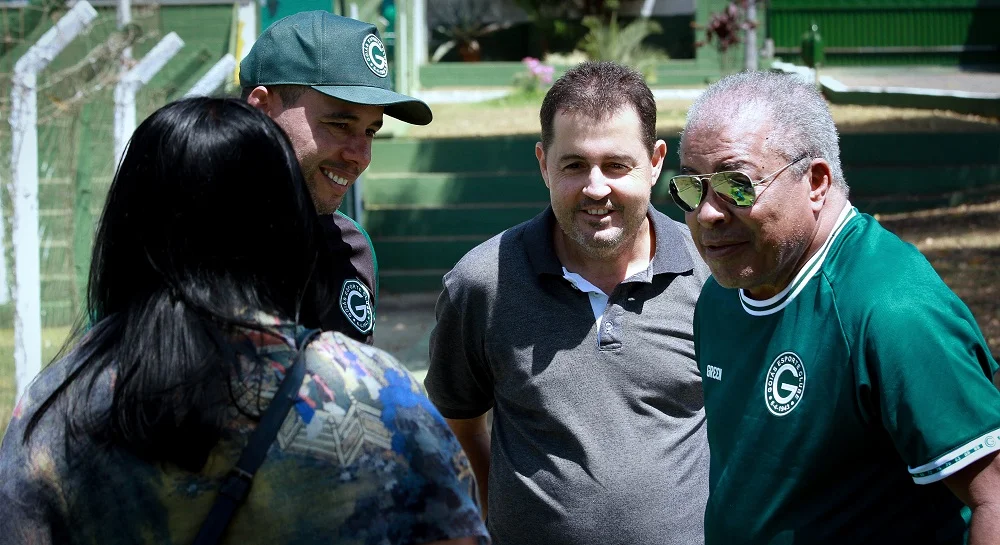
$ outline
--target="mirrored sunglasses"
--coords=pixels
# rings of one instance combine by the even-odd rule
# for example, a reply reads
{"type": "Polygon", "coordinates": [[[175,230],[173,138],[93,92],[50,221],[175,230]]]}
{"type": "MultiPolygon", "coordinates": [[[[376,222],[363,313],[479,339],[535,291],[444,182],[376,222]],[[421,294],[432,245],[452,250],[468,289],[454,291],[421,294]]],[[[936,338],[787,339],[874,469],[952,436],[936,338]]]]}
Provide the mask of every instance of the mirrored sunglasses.
{"type": "Polygon", "coordinates": [[[671,197],[678,206],[686,212],[692,212],[700,205],[706,193],[704,188],[706,180],[718,197],[731,205],[742,208],[751,207],[755,202],[758,196],[757,187],[778,176],[786,169],[808,156],[800,156],[780,169],[756,182],[742,172],[728,171],[699,175],[678,175],[670,179],[668,186],[671,197]]]}

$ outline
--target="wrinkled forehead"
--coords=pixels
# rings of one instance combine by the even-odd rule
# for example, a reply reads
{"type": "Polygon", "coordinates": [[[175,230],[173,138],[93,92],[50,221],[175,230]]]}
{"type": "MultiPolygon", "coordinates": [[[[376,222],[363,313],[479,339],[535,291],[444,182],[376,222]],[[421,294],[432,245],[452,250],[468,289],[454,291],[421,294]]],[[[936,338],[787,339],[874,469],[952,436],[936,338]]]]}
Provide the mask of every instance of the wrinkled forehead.
{"type": "Polygon", "coordinates": [[[758,110],[747,109],[737,110],[729,109],[702,116],[685,127],[679,149],[680,161],[682,166],[701,172],[711,172],[721,164],[734,161],[759,163],[772,147],[768,145],[774,139],[780,139],[769,116],[758,110]]]}

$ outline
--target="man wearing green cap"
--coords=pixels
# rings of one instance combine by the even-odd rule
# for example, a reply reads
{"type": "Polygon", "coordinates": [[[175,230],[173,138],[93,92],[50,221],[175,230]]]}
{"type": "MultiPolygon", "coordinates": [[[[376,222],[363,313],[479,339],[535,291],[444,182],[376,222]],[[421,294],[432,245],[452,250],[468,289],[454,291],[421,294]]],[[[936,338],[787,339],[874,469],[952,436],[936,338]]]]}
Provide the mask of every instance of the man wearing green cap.
{"type": "Polygon", "coordinates": [[[296,13],[275,22],[264,31],[240,66],[240,81],[243,97],[253,106],[267,114],[283,128],[293,144],[312,198],[328,235],[329,246],[342,273],[340,309],[328,314],[328,326],[367,343],[372,343],[378,288],[377,261],[368,235],[358,224],[337,210],[348,190],[370,164],[373,137],[382,126],[384,114],[412,124],[427,125],[432,119],[431,109],[420,100],[393,92],[390,88],[386,50],[374,25],[322,11],[296,13]]]}

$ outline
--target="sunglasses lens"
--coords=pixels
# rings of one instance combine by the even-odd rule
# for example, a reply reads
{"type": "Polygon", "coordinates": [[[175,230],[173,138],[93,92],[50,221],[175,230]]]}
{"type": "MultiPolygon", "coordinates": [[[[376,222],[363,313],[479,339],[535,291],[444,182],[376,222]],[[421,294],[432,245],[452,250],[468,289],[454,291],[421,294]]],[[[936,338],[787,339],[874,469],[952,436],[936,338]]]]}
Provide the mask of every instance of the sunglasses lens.
{"type": "Polygon", "coordinates": [[[711,181],[712,186],[717,195],[733,205],[740,207],[748,207],[752,206],[755,200],[755,189],[752,182],[749,177],[742,173],[738,172],[721,172],[712,176],[711,181]]]}
{"type": "Polygon", "coordinates": [[[671,195],[676,204],[685,211],[690,212],[694,210],[700,204],[702,196],[702,189],[700,181],[696,178],[692,176],[677,176],[672,178],[669,186],[671,195]]]}

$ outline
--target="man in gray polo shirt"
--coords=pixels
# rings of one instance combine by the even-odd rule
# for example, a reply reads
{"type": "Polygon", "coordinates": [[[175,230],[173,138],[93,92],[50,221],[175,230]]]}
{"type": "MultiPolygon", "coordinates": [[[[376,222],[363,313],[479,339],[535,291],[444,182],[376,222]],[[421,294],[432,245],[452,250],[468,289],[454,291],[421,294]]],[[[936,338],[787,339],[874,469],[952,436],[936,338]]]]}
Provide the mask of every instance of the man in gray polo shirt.
{"type": "Polygon", "coordinates": [[[535,146],[541,173],[550,194],[550,207],[532,220],[513,227],[472,250],[444,277],[444,290],[437,304],[437,325],[432,335],[426,389],[466,450],[480,486],[482,503],[495,544],[640,545],[701,544],[709,462],[700,375],[694,358],[692,328],[693,308],[708,272],[693,245],[688,229],[650,207],[651,189],[663,167],[667,144],[655,138],[655,101],[640,74],[612,63],[586,63],[569,71],[548,91],[541,109],[542,141],[535,146]],[[495,410],[491,437],[485,414],[495,410]]]}

